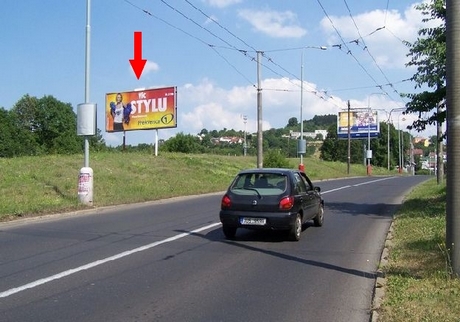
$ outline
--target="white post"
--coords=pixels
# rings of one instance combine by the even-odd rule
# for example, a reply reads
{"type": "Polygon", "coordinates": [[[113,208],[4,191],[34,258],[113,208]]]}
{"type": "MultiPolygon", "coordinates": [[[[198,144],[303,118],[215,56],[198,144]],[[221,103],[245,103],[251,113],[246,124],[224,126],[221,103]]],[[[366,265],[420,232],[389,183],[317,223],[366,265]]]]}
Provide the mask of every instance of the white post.
{"type": "Polygon", "coordinates": [[[155,129],[155,156],[158,156],[158,144],[159,140],[158,139],[158,129],[155,129]]]}

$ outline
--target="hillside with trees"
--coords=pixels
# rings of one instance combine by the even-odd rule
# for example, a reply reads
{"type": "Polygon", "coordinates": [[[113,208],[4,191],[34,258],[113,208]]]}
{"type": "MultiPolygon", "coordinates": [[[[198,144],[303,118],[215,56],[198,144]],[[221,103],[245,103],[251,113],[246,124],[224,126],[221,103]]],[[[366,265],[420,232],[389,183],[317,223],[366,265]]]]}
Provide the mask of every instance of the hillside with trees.
{"type": "MultiPolygon", "coordinates": [[[[51,154],[75,154],[83,152],[84,139],[76,134],[76,115],[69,103],[64,103],[51,96],[39,98],[25,95],[9,110],[0,107],[0,125],[2,129],[0,136],[2,143],[0,147],[0,157],[12,157],[51,154]]],[[[226,128],[218,130],[202,129],[198,134],[185,134],[181,132],[167,140],[160,141],[159,151],[186,153],[203,153],[223,155],[244,155],[244,138],[246,137],[246,154],[255,156],[257,152],[257,133],[247,133],[226,128]]],[[[314,155],[326,161],[347,162],[348,141],[337,138],[337,115],[316,115],[312,119],[303,121],[303,129],[307,143],[306,157],[314,155]],[[327,137],[320,135],[314,137],[305,135],[319,130],[327,131],[327,137]]],[[[392,169],[399,164],[399,144],[402,139],[402,150],[406,155],[404,160],[409,160],[407,153],[410,149],[410,133],[404,131],[400,134],[393,124],[382,123],[380,125],[380,136],[371,139],[371,148],[373,152],[372,165],[386,167],[388,163],[388,128],[390,132],[390,165],[392,169]]],[[[296,117],[290,117],[283,128],[273,128],[263,132],[263,151],[275,152],[286,158],[298,158],[297,149],[298,136],[302,126],[296,117]]],[[[106,145],[101,134],[101,130],[97,128],[97,135],[90,138],[90,149],[94,151],[138,151],[153,150],[152,144],[145,144],[111,147],[106,145]]],[[[350,161],[357,164],[364,162],[366,139],[352,139],[350,143],[350,161]]],[[[424,149],[424,156],[433,150],[432,146],[427,147],[418,145],[414,148],[424,149]]]]}

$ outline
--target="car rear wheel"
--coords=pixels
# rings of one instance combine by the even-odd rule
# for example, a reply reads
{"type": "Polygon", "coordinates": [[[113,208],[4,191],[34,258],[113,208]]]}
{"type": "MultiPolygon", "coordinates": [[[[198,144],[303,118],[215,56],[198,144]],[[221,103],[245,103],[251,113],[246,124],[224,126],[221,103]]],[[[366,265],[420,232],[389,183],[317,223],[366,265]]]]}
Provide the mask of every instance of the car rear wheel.
{"type": "Polygon", "coordinates": [[[233,239],[235,236],[237,228],[235,227],[231,227],[223,225],[222,229],[224,234],[227,239],[233,239]]]}
{"type": "Polygon", "coordinates": [[[290,240],[295,241],[299,241],[300,239],[301,234],[302,230],[302,223],[301,216],[298,212],[297,214],[294,223],[290,231],[289,232],[289,236],[290,240]]]}
{"type": "Polygon", "coordinates": [[[314,225],[317,227],[321,227],[323,225],[324,219],[324,205],[322,204],[320,204],[317,215],[315,216],[314,221],[314,225]]]}

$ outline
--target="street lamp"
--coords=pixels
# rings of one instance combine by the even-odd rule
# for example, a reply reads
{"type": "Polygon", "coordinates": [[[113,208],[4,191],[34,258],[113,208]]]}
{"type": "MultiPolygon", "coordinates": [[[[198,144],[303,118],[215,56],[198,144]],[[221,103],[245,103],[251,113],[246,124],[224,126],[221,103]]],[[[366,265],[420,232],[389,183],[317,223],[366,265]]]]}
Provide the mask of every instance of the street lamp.
{"type": "MultiPolygon", "coordinates": [[[[390,126],[389,126],[391,118],[391,114],[394,112],[400,112],[405,111],[405,108],[392,108],[389,113],[386,112],[388,116],[387,123],[387,166],[388,172],[390,169],[390,126]]],[[[399,128],[399,125],[398,126],[399,128]]],[[[399,137],[399,134],[398,135],[399,137]]]]}
{"type": "Polygon", "coordinates": [[[368,138],[367,157],[367,175],[370,176],[371,174],[371,165],[370,161],[372,157],[372,151],[370,145],[370,123],[372,112],[370,105],[370,97],[373,95],[387,95],[384,93],[371,93],[368,97],[368,116],[367,120],[368,124],[368,138]]]}
{"type": "Polygon", "coordinates": [[[301,131],[300,138],[298,142],[298,152],[300,155],[300,163],[298,168],[303,172],[304,171],[303,156],[306,152],[306,140],[304,139],[303,126],[303,55],[304,49],[310,48],[313,49],[327,50],[327,47],[323,46],[304,46],[306,47],[302,47],[301,56],[301,77],[300,79],[301,83],[300,104],[300,113],[301,131]]]}
{"type": "MultiPolygon", "coordinates": [[[[399,173],[403,172],[402,171],[403,159],[402,150],[402,146],[403,142],[401,138],[402,135],[400,127],[399,118],[399,117],[404,114],[399,114],[398,117],[398,143],[399,157],[398,155],[399,161],[398,159],[399,165],[399,173]]],[[[402,120],[405,121],[404,117],[403,116],[402,120]]]]}

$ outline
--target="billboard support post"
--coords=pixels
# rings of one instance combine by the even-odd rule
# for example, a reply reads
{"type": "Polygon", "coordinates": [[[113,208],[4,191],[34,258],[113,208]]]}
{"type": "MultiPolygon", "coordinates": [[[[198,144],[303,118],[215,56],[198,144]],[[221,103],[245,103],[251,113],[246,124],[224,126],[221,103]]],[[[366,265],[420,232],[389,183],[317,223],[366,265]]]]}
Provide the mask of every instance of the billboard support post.
{"type": "Polygon", "coordinates": [[[372,152],[370,144],[370,131],[371,119],[372,111],[369,106],[368,109],[368,116],[367,120],[368,126],[368,141],[367,160],[367,175],[370,176],[371,174],[371,164],[372,152]]]}
{"type": "Polygon", "coordinates": [[[158,156],[158,141],[159,143],[158,136],[158,129],[156,129],[155,132],[155,156],[158,156]]]}

